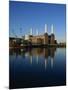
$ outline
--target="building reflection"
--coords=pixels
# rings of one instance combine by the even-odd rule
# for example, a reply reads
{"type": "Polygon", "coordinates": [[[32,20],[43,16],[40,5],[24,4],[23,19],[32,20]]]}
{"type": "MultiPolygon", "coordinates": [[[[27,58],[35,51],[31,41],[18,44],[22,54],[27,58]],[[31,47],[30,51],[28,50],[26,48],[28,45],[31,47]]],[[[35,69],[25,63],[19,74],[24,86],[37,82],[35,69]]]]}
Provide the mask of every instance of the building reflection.
{"type": "Polygon", "coordinates": [[[50,48],[50,52],[51,64],[51,68],[53,68],[54,60],[56,48],[50,48]]]}
{"type": "Polygon", "coordinates": [[[44,64],[45,70],[47,68],[48,64],[48,62],[50,62],[51,69],[52,67],[53,69],[54,62],[54,58],[56,50],[56,48],[54,47],[50,48],[39,48],[25,49],[21,49],[13,50],[15,49],[11,50],[8,51],[10,51],[9,54],[11,55],[15,55],[17,58],[20,54],[22,58],[23,57],[25,61],[26,56],[28,59],[30,64],[32,65],[33,64],[33,60],[35,60],[35,64],[38,64],[40,61],[40,57],[41,59],[44,64]],[[44,60],[43,61],[43,59],[44,59],[44,60]],[[49,60],[50,60],[51,61],[49,61],[49,60]]]}

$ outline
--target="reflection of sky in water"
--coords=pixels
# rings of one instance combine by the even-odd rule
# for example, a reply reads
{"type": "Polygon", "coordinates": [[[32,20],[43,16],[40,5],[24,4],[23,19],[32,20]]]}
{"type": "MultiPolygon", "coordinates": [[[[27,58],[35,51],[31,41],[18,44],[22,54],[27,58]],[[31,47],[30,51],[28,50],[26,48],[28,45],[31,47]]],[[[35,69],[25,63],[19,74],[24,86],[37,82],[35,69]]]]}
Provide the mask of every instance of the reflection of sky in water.
{"type": "MultiPolygon", "coordinates": [[[[10,79],[11,83],[13,83],[13,80],[15,80],[15,87],[29,87],[30,85],[30,87],[35,85],[36,86],[43,85],[41,86],[56,85],[63,85],[65,82],[65,74],[66,60],[65,62],[66,58],[65,53],[66,52],[65,48],[48,48],[50,49],[46,48],[47,49],[35,48],[37,49],[33,48],[35,49],[23,50],[11,50],[10,53],[10,73],[11,77],[10,79]],[[32,83],[33,80],[36,83],[32,84],[28,84],[28,83],[32,83]],[[23,83],[25,82],[26,84],[23,83]],[[38,83],[39,81],[39,85],[38,83]],[[26,85],[27,83],[27,86],[26,85]]],[[[12,84],[10,85],[13,86],[12,84]]]]}

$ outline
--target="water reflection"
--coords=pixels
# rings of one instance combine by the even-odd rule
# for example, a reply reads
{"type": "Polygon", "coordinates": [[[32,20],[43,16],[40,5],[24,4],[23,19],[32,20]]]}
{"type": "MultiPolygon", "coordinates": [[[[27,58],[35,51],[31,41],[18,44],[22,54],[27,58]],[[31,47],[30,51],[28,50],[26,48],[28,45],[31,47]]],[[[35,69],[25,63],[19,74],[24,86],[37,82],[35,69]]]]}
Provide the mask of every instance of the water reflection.
{"type": "Polygon", "coordinates": [[[53,67],[54,61],[55,51],[56,53],[56,48],[54,47],[52,48],[35,48],[29,49],[31,48],[25,49],[27,48],[23,49],[11,49],[10,51],[10,55],[14,55],[16,59],[17,58],[20,56],[24,58],[25,59],[27,57],[31,65],[32,63],[33,65],[33,58],[35,58],[34,61],[35,59],[37,65],[39,62],[40,57],[41,58],[44,59],[43,63],[44,61],[45,70],[47,67],[48,59],[50,59],[51,67],[52,69],[53,67]]]}
{"type": "Polygon", "coordinates": [[[44,86],[49,86],[64,85],[66,84],[66,53],[65,55],[66,49],[64,48],[58,48],[52,47],[54,48],[29,48],[25,49],[27,48],[23,49],[13,49],[9,50],[10,52],[9,51],[10,57],[9,56],[10,61],[10,88],[18,88],[29,87],[44,86]]]}

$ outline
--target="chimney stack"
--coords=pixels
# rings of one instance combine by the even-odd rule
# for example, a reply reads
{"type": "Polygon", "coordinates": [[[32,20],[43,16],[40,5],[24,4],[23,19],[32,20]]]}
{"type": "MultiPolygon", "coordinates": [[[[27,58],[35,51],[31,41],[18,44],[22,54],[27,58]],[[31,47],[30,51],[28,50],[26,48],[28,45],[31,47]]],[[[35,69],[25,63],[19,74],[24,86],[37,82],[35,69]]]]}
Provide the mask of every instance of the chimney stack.
{"type": "Polygon", "coordinates": [[[32,27],[30,30],[30,35],[32,35],[32,27]]]}
{"type": "Polygon", "coordinates": [[[54,28],[52,23],[51,28],[51,34],[55,33],[54,32],[54,28]]]}
{"type": "Polygon", "coordinates": [[[45,24],[45,33],[47,33],[47,24],[45,24]]]}
{"type": "Polygon", "coordinates": [[[36,35],[39,35],[38,30],[37,28],[36,31],[36,35]]]}

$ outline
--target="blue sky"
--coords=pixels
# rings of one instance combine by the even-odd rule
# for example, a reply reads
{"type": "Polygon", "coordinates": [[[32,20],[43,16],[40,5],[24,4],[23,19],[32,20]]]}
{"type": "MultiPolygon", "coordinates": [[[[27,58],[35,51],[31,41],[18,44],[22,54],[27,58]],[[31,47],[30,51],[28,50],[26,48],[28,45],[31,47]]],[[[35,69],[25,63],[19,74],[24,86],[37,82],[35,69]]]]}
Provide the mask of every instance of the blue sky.
{"type": "Polygon", "coordinates": [[[66,19],[65,21],[66,17],[66,6],[63,4],[54,4],[40,3],[24,2],[10,1],[9,6],[9,36],[14,36],[16,34],[18,36],[22,36],[29,33],[31,27],[33,29],[33,33],[35,36],[36,32],[36,28],[37,30],[38,28],[39,34],[43,34],[44,33],[45,23],[48,25],[48,34],[51,34],[51,24],[55,25],[54,26],[54,31],[56,38],[58,41],[58,42],[62,41],[65,42],[66,34],[66,19]]]}

